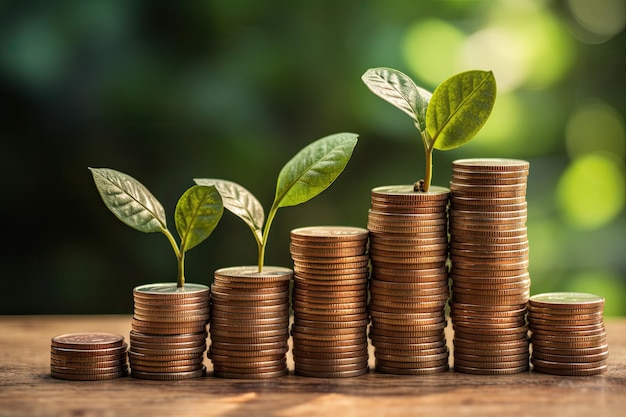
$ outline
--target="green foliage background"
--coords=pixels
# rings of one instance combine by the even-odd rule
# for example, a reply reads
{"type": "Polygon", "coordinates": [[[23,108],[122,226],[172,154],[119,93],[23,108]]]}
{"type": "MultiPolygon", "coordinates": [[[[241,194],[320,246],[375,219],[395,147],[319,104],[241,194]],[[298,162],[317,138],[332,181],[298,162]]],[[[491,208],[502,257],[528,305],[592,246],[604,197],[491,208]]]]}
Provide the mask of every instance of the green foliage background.
{"type": "MultiPolygon", "coordinates": [[[[423,149],[414,127],[405,116],[370,93],[359,78],[368,67],[387,66],[400,69],[430,91],[448,76],[466,69],[494,70],[499,92],[491,119],[470,144],[450,152],[434,152],[434,185],[448,185],[453,159],[472,157],[511,157],[531,161],[528,195],[532,293],[577,290],[595,292],[607,298],[606,314],[626,316],[626,278],[624,194],[625,37],[623,0],[594,1],[594,13],[586,13],[579,0],[461,1],[370,0],[310,1],[203,1],[27,0],[18,2],[0,1],[0,91],[3,103],[0,154],[3,187],[2,210],[4,244],[1,266],[0,314],[75,313],[131,313],[134,285],[176,280],[176,261],[163,237],[132,231],[112,216],[98,196],[87,167],[110,167],[127,173],[144,183],[162,203],[171,223],[177,198],[199,177],[226,178],[247,187],[268,208],[272,200],[278,171],[299,149],[317,138],[347,130],[361,136],[349,165],[336,182],[317,199],[282,211],[275,221],[267,250],[266,265],[289,266],[289,230],[299,226],[338,224],[365,227],[371,188],[382,185],[412,183],[423,170],[423,149]]],[[[186,256],[187,282],[209,283],[215,268],[256,264],[256,245],[244,223],[226,213],[210,238],[186,256]]]]}

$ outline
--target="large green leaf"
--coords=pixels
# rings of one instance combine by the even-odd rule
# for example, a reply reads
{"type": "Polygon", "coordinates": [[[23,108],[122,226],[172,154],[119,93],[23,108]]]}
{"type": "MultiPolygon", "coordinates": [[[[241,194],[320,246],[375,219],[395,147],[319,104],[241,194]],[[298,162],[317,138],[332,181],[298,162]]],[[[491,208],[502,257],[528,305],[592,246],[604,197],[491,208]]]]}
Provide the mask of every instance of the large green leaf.
{"type": "Polygon", "coordinates": [[[214,185],[222,197],[224,208],[225,208],[240,218],[249,226],[259,241],[262,239],[262,230],[265,216],[263,206],[252,193],[242,186],[234,182],[226,180],[209,178],[199,178],[194,180],[196,184],[209,186],[214,185]]]}
{"type": "Polygon", "coordinates": [[[426,126],[425,119],[426,110],[432,94],[426,90],[417,86],[410,77],[399,71],[391,68],[380,67],[369,69],[361,76],[362,80],[371,91],[407,114],[414,120],[417,127],[420,131],[424,131],[426,126]]]}
{"type": "Polygon", "coordinates": [[[456,148],[471,140],[486,122],[492,110],[496,96],[496,82],[492,71],[468,71],[450,77],[438,86],[433,94],[426,112],[426,127],[431,140],[430,145],[439,150],[448,150],[456,148]]]}
{"type": "Polygon", "coordinates": [[[215,186],[210,186],[194,185],[187,190],[180,198],[176,206],[175,213],[175,221],[177,230],[181,240],[180,251],[183,252],[192,248],[198,245],[210,235],[217,225],[223,213],[223,203],[220,195],[215,186]]]}
{"type": "Polygon", "coordinates": [[[346,167],[358,140],[358,135],[351,133],[338,133],[318,140],[305,147],[290,160],[279,173],[274,202],[272,206],[273,209],[301,204],[316,196],[330,186],[346,167]]]}
{"type": "Polygon", "coordinates": [[[146,233],[166,231],[166,221],[165,212],[161,204],[150,192],[147,188],[134,178],[124,173],[109,168],[89,168],[93,176],[95,184],[105,204],[115,216],[130,227],[146,233]]]}

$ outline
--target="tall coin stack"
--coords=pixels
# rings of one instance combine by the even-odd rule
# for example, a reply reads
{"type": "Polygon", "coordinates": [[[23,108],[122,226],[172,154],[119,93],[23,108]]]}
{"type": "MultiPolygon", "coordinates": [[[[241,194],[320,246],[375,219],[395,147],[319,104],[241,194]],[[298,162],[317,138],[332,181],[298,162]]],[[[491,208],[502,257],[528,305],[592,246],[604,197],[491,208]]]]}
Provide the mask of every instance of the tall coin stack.
{"type": "Polygon", "coordinates": [[[450,225],[450,249],[452,290],[451,317],[454,331],[454,370],[460,372],[478,374],[511,374],[527,371],[529,367],[529,350],[528,327],[526,323],[526,307],[529,297],[530,280],[528,272],[529,250],[526,226],[527,213],[526,188],[529,165],[527,161],[511,159],[464,159],[453,162],[453,175],[451,184],[450,225]]]}
{"type": "Polygon", "coordinates": [[[292,330],[295,373],[302,376],[330,378],[359,376],[369,372],[367,330],[369,321],[367,309],[367,288],[369,273],[369,259],[367,253],[368,231],[362,228],[352,227],[326,226],[322,227],[306,227],[292,230],[290,250],[294,265],[293,309],[294,319],[292,330]]]}
{"type": "Polygon", "coordinates": [[[371,208],[368,215],[368,228],[370,232],[370,242],[369,253],[372,265],[369,308],[371,319],[370,337],[375,348],[376,368],[380,373],[416,375],[444,372],[449,369],[449,355],[444,330],[446,326],[445,306],[449,297],[448,270],[446,263],[448,254],[447,210],[449,189],[441,187],[433,187],[426,193],[413,191],[413,186],[399,186],[375,187],[371,193],[371,208]]]}
{"type": "Polygon", "coordinates": [[[207,335],[206,326],[209,320],[209,287],[198,284],[186,284],[182,289],[171,283],[159,283],[139,286],[133,290],[134,302],[134,314],[130,336],[129,358],[132,376],[136,378],[156,380],[177,380],[200,377],[207,373],[203,363],[207,335]]]}
{"type": "Polygon", "coordinates": [[[608,348],[603,318],[604,298],[593,294],[563,292],[540,294],[532,296],[529,301],[528,318],[531,334],[532,352],[532,361],[534,371],[550,374],[580,376],[597,375],[605,372],[607,368],[608,348]]]}
{"type": "Polygon", "coordinates": [[[51,376],[55,378],[71,380],[89,381],[114,379],[128,374],[127,355],[127,345],[124,341],[123,336],[115,334],[99,333],[79,333],[65,334],[53,337],[51,341],[51,376]]]}
{"type": "Polygon", "coordinates": [[[265,266],[260,274],[256,265],[218,269],[214,274],[214,282],[211,288],[211,316],[210,331],[211,345],[207,356],[212,360],[215,377],[242,379],[261,379],[279,377],[288,374],[286,355],[288,349],[289,327],[289,289],[293,271],[287,268],[265,266]]]}

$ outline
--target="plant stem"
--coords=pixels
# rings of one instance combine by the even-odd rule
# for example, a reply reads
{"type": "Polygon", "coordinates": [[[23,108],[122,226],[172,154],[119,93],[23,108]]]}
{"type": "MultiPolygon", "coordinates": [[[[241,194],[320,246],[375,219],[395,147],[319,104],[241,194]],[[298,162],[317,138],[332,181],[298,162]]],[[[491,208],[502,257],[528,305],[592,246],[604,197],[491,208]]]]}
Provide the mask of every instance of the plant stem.
{"type": "Polygon", "coordinates": [[[269,234],[270,227],[276,214],[277,208],[273,205],[270,209],[264,228],[262,236],[262,242],[258,245],[259,249],[258,264],[258,271],[260,274],[263,270],[265,253],[265,250],[269,234]]]}
{"type": "Polygon", "coordinates": [[[432,177],[432,160],[433,152],[434,148],[433,143],[427,130],[419,131],[423,141],[425,153],[425,175],[423,189],[424,192],[428,192],[430,188],[432,177]]]}
{"type": "Polygon", "coordinates": [[[432,164],[433,148],[427,148],[425,151],[425,169],[424,188],[424,192],[428,192],[429,190],[432,178],[432,164]]]}
{"type": "Polygon", "coordinates": [[[177,287],[181,288],[184,287],[185,280],[184,271],[184,266],[185,252],[181,251],[178,257],[178,270],[177,283],[177,287]]]}
{"type": "Polygon", "coordinates": [[[178,246],[174,238],[168,229],[163,229],[162,232],[166,236],[172,247],[175,253],[178,263],[178,268],[177,287],[183,287],[185,279],[184,278],[184,251],[179,250],[178,246]]]}

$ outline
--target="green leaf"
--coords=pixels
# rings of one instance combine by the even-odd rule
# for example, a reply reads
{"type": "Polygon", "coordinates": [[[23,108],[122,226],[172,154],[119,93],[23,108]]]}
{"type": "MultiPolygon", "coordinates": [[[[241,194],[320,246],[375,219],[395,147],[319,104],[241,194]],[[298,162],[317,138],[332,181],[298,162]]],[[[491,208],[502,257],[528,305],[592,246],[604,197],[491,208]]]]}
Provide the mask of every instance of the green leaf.
{"type": "Polygon", "coordinates": [[[223,213],[223,206],[221,197],[215,186],[207,187],[209,186],[194,185],[187,190],[180,198],[176,206],[175,213],[175,221],[177,230],[181,240],[180,251],[183,252],[192,248],[198,245],[210,235],[217,225],[223,213]]]}
{"type": "Polygon", "coordinates": [[[194,179],[196,184],[209,186],[214,185],[222,197],[224,208],[225,208],[243,220],[251,229],[259,242],[262,238],[262,229],[265,217],[262,205],[252,193],[242,186],[234,182],[220,179],[204,178],[194,179]]]}
{"type": "Polygon", "coordinates": [[[127,174],[109,168],[90,168],[96,186],[107,208],[122,222],[135,229],[146,233],[166,231],[166,222],[165,211],[160,203],[143,184],[127,174]]]}
{"type": "Polygon", "coordinates": [[[482,127],[487,120],[492,110],[496,96],[496,82],[492,71],[469,71],[452,76],[439,85],[434,92],[426,113],[426,127],[431,140],[430,146],[440,150],[448,150],[456,148],[471,140],[482,127]]]}
{"type": "Polygon", "coordinates": [[[432,94],[426,90],[417,86],[410,77],[399,71],[391,68],[380,67],[369,69],[361,76],[362,80],[372,92],[401,110],[410,116],[414,121],[418,130],[424,131],[426,126],[425,119],[426,110],[430,101],[432,94]]]}
{"type": "Polygon", "coordinates": [[[316,196],[332,184],[345,168],[351,156],[358,139],[358,135],[351,133],[338,133],[318,140],[305,147],[290,160],[279,173],[274,201],[272,208],[276,209],[280,207],[293,206],[303,203],[316,196]]]}

